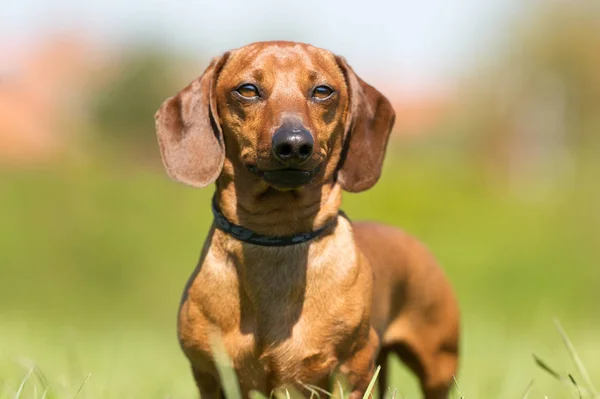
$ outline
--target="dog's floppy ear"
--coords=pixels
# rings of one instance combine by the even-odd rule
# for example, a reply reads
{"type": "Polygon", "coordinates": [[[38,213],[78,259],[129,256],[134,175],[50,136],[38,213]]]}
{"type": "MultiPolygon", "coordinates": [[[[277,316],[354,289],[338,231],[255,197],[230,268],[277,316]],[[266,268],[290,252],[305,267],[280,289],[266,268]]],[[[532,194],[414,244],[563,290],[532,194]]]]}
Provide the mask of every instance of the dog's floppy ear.
{"type": "Polygon", "coordinates": [[[214,182],[219,175],[223,166],[225,152],[222,132],[217,114],[216,100],[214,91],[218,75],[228,57],[227,53],[223,56],[214,58],[203,74],[184,89],[176,95],[165,100],[155,115],[156,130],[163,163],[169,175],[176,180],[197,187],[204,187],[214,182]]]}
{"type": "Polygon", "coordinates": [[[388,99],[378,91],[358,77],[343,57],[336,56],[336,59],[345,76],[349,95],[349,107],[346,119],[344,149],[338,173],[338,180],[344,190],[351,192],[358,192],[366,190],[372,187],[380,177],[387,144],[395,119],[395,113],[388,99]]]}

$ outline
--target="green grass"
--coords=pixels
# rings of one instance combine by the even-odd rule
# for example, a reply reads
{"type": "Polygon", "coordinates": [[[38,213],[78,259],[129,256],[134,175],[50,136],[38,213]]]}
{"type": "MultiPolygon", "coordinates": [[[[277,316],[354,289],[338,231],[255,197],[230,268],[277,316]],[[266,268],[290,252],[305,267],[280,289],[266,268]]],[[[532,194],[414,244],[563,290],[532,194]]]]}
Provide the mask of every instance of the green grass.
{"type": "MultiPolygon", "coordinates": [[[[0,394],[0,398],[41,398],[46,389],[46,398],[183,398],[196,396],[189,369],[176,341],[175,316],[182,287],[194,266],[211,219],[209,205],[211,189],[194,190],[169,181],[161,171],[98,160],[88,163],[70,162],[30,171],[0,170],[0,394]]],[[[463,333],[461,368],[457,379],[463,396],[470,398],[521,398],[533,379],[528,398],[577,398],[572,385],[556,379],[536,365],[532,352],[563,377],[570,375],[583,388],[586,380],[565,349],[552,321],[560,319],[592,381],[600,384],[600,226],[598,174],[585,170],[580,181],[570,182],[549,197],[527,201],[498,190],[490,190],[474,169],[449,161],[432,162],[404,155],[388,160],[381,183],[368,193],[345,196],[343,209],[354,219],[374,219],[400,226],[422,239],[437,256],[455,286],[462,307],[463,333]]],[[[418,398],[416,380],[395,361],[392,381],[398,397],[418,398]]]]}

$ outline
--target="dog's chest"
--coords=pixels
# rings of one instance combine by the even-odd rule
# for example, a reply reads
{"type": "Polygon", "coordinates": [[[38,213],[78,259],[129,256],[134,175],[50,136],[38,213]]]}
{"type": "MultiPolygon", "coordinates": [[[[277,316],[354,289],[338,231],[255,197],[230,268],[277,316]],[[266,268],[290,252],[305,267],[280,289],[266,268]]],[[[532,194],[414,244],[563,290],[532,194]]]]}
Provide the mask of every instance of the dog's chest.
{"type": "Polygon", "coordinates": [[[340,348],[354,338],[361,322],[366,301],[364,290],[360,289],[361,284],[356,284],[358,271],[353,247],[345,246],[344,251],[337,247],[308,249],[297,246],[293,251],[265,251],[261,248],[246,249],[239,258],[229,257],[230,265],[207,265],[196,278],[191,291],[197,293],[190,299],[204,317],[195,321],[195,325],[190,329],[189,339],[195,340],[202,336],[202,332],[215,327],[222,333],[224,345],[243,384],[253,386],[261,385],[259,381],[269,380],[268,386],[301,381],[314,383],[329,374],[337,365],[340,348]],[[216,298],[213,291],[219,292],[216,298]]]}
{"type": "Polygon", "coordinates": [[[327,375],[338,363],[338,349],[358,328],[364,310],[353,294],[350,282],[354,280],[356,272],[350,258],[337,258],[333,263],[319,259],[309,259],[299,254],[287,260],[274,256],[270,259],[262,258],[264,263],[256,270],[248,271],[240,283],[239,295],[240,311],[240,334],[251,334],[254,343],[241,351],[236,350],[237,339],[228,340],[230,347],[229,353],[239,353],[237,369],[243,369],[245,364],[256,362],[266,375],[280,383],[294,381],[313,381],[327,375]]]}

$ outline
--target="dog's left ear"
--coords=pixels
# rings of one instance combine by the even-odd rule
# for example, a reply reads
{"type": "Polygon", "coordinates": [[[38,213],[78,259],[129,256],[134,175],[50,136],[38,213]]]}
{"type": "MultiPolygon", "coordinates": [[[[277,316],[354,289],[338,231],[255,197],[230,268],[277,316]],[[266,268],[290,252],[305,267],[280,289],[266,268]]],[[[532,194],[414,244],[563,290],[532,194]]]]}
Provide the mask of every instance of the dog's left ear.
{"type": "Polygon", "coordinates": [[[351,192],[358,192],[366,190],[372,187],[380,177],[387,144],[395,119],[395,113],[389,100],[378,91],[358,77],[343,57],[336,56],[336,59],[345,76],[349,95],[349,107],[346,119],[344,149],[338,174],[338,180],[344,190],[351,192]]]}
{"type": "Polygon", "coordinates": [[[214,91],[219,73],[228,58],[229,52],[222,56],[214,58],[203,74],[175,96],[167,98],[155,115],[156,130],[163,163],[169,175],[176,180],[195,187],[204,187],[214,182],[218,177],[222,169],[225,155],[223,135],[218,118],[214,91]]]}

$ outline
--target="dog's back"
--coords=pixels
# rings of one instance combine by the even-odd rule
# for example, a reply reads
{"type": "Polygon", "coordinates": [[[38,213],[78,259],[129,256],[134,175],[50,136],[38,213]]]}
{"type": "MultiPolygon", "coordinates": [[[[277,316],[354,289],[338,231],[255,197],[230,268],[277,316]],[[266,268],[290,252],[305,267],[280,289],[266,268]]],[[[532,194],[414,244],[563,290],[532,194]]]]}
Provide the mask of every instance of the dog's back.
{"type": "MultiPolygon", "coordinates": [[[[383,366],[389,353],[396,353],[420,378],[427,398],[444,397],[457,365],[459,338],[459,322],[458,305],[447,279],[435,260],[424,245],[401,230],[386,225],[370,222],[353,223],[354,235],[358,247],[368,260],[373,270],[374,281],[373,302],[371,317],[372,324],[380,337],[382,346],[377,363],[383,366]]],[[[379,381],[380,388],[387,389],[386,379],[384,375],[379,381]]]]}

